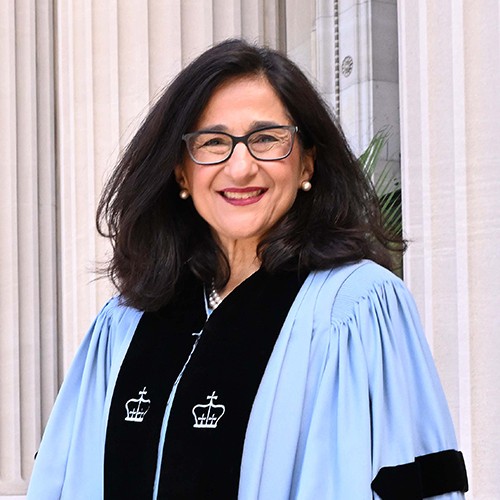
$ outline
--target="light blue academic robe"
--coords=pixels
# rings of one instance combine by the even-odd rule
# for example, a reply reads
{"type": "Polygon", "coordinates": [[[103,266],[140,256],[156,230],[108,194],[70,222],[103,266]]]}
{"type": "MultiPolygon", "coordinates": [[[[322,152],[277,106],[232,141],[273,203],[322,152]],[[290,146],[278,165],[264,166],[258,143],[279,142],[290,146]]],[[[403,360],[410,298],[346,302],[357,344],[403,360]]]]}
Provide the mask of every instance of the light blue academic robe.
{"type": "MultiPolygon", "coordinates": [[[[300,290],[284,323],[257,393],[249,420],[242,459],[239,500],[327,500],[378,500],[370,485],[380,468],[413,462],[416,456],[457,448],[453,427],[445,399],[412,297],[401,280],[369,260],[336,269],[311,273],[300,290]]],[[[106,425],[113,391],[119,369],[142,313],[121,303],[115,297],[101,311],[84,340],[62,387],[43,437],[28,492],[28,500],[97,500],[102,498],[106,425]]],[[[457,500],[464,497],[460,492],[434,497],[443,500],[457,500]]]]}

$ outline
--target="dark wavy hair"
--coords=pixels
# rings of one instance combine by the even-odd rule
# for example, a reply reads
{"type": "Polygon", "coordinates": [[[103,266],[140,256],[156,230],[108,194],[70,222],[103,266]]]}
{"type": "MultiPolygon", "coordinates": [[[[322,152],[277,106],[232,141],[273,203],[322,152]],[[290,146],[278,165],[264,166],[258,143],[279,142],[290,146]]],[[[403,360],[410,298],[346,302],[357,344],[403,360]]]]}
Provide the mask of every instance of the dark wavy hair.
{"type": "Polygon", "coordinates": [[[213,237],[209,226],[197,213],[191,200],[181,200],[174,170],[186,153],[180,136],[192,129],[215,90],[224,82],[236,77],[249,76],[265,77],[274,89],[298,128],[301,147],[306,150],[314,148],[315,161],[311,192],[299,191],[293,206],[269,231],[259,244],[258,251],[262,266],[269,272],[296,270],[300,272],[327,268],[364,258],[371,259],[388,268],[393,268],[393,254],[404,250],[404,243],[399,236],[388,233],[383,224],[376,195],[325,103],[309,81],[294,63],[277,51],[235,39],[225,41],[206,51],[182,71],[161,95],[124,152],[104,190],[97,209],[97,227],[100,234],[112,239],[113,255],[104,271],[112,280],[127,304],[143,310],[156,310],[168,302],[174,294],[179,278],[186,266],[206,284],[215,279],[216,287],[222,288],[229,278],[230,271],[227,259],[213,237]]]}

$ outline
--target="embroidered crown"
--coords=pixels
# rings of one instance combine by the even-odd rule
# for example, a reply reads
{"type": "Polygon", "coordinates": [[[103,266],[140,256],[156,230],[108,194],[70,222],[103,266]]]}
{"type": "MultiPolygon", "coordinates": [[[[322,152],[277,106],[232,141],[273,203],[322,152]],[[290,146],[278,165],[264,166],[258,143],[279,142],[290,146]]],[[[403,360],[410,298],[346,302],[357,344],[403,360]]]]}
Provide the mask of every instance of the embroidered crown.
{"type": "Polygon", "coordinates": [[[135,399],[133,398],[128,400],[125,405],[127,414],[125,420],[135,422],[142,422],[148,410],[149,410],[151,401],[143,398],[147,394],[146,387],[141,391],[139,391],[139,398],[135,399]]]}
{"type": "Polygon", "coordinates": [[[210,401],[205,405],[199,404],[193,407],[192,411],[195,421],[193,427],[198,428],[216,428],[219,421],[225,412],[225,406],[214,404],[214,400],[218,398],[214,392],[206,398],[210,401]]]}

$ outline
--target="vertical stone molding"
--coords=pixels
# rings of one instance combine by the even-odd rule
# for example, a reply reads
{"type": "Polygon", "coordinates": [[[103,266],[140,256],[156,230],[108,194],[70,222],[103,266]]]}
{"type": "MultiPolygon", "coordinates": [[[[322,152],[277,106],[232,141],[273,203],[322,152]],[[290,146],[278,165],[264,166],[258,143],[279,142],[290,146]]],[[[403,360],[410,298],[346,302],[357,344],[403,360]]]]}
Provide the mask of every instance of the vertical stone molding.
{"type": "Polygon", "coordinates": [[[399,188],[400,176],[399,156],[400,152],[399,117],[398,43],[397,26],[397,0],[345,0],[338,2],[339,48],[337,83],[338,102],[340,121],[348,139],[357,155],[362,153],[376,133],[384,130],[387,135],[387,143],[380,155],[380,168],[385,168],[388,163],[391,167],[394,190],[399,188]]]}
{"type": "Polygon", "coordinates": [[[500,82],[499,23],[500,5],[494,1],[447,0],[443,1],[422,0],[418,2],[398,2],[399,13],[403,190],[405,231],[412,242],[405,261],[405,276],[418,302],[459,433],[460,446],[465,451],[472,488],[468,498],[487,499],[500,497],[498,474],[500,432],[497,421],[500,414],[500,399],[496,389],[500,375],[500,322],[498,312],[500,265],[497,255],[500,244],[500,154],[499,97],[500,82]]]}
{"type": "Polygon", "coordinates": [[[2,175],[4,190],[0,199],[0,325],[0,402],[0,495],[24,494],[38,444],[60,384],[93,317],[114,291],[107,280],[95,280],[95,268],[109,256],[108,243],[96,235],[94,219],[97,201],[104,183],[119,155],[161,90],[181,68],[213,43],[232,36],[240,36],[276,47],[285,47],[284,0],[242,0],[206,2],[202,0],[69,1],[37,0],[6,0],[0,4],[0,108],[2,175]]]}
{"type": "MultiPolygon", "coordinates": [[[[386,132],[386,143],[380,154],[378,171],[389,167],[390,182],[387,187],[387,191],[400,189],[400,162],[398,51],[397,16],[397,0],[316,0],[313,27],[309,54],[305,43],[289,51],[312,76],[325,99],[338,119],[355,154],[360,155],[378,132],[386,132]],[[309,65],[303,60],[309,57],[309,65]]],[[[291,24],[294,17],[287,9],[287,20],[295,37],[302,32],[297,26],[304,28],[304,23],[291,24]]],[[[288,4],[296,6],[302,0],[289,0],[288,4]]]]}
{"type": "Polygon", "coordinates": [[[18,494],[24,493],[43,425],[50,411],[57,388],[57,290],[55,196],[54,113],[54,86],[52,9],[50,1],[13,0],[2,2],[0,9],[0,125],[0,149],[3,190],[0,200],[0,347],[0,493],[18,494]]]}
{"type": "Polygon", "coordinates": [[[316,60],[316,1],[305,2],[302,0],[287,0],[285,3],[285,14],[286,51],[289,57],[297,63],[301,68],[313,81],[317,81],[316,60]]]}
{"type": "Polygon", "coordinates": [[[330,1],[328,0],[317,0],[316,5],[315,28],[316,26],[316,56],[315,60],[316,66],[316,76],[320,85],[320,89],[331,109],[338,117],[340,113],[339,99],[340,99],[338,74],[339,68],[339,33],[338,18],[339,0],[330,1]]]}

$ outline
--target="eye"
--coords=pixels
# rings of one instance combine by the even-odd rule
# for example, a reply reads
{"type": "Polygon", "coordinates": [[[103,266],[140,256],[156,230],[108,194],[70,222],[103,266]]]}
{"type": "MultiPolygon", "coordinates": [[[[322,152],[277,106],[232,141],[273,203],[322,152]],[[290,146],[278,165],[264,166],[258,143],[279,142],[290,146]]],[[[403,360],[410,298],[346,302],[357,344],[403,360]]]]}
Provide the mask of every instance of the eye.
{"type": "Polygon", "coordinates": [[[252,136],[251,139],[252,144],[271,144],[277,142],[279,142],[279,137],[275,134],[267,132],[261,132],[263,133],[258,133],[252,136]]]}
{"type": "Polygon", "coordinates": [[[199,147],[204,147],[217,146],[225,143],[224,142],[224,141],[217,137],[218,138],[212,138],[205,141],[201,144],[200,143],[199,147]]]}
{"type": "Polygon", "coordinates": [[[231,142],[230,138],[223,135],[207,134],[204,133],[197,136],[194,143],[194,147],[197,149],[209,149],[226,148],[230,146],[231,142]]]}

